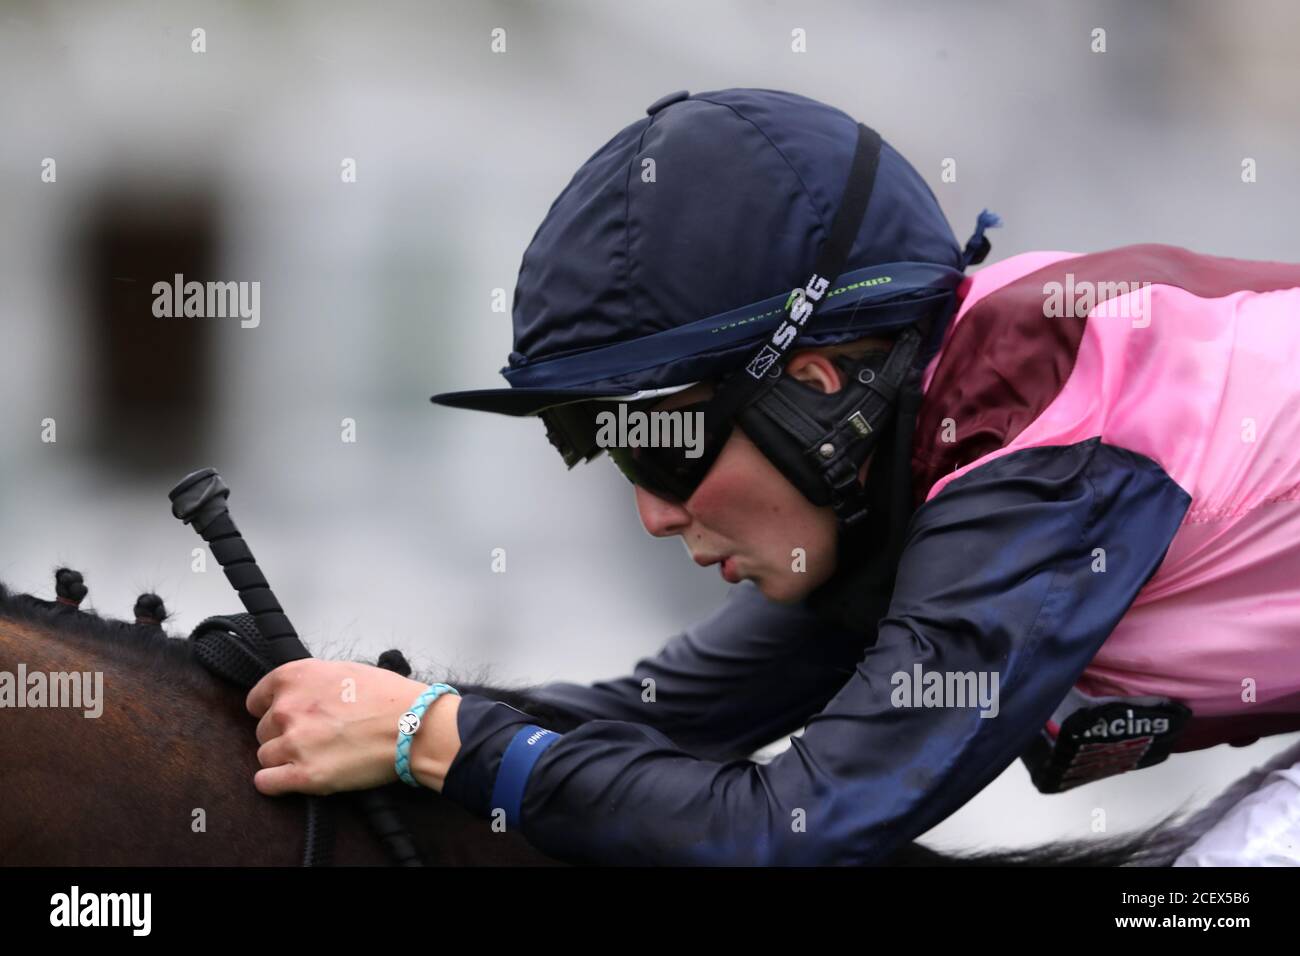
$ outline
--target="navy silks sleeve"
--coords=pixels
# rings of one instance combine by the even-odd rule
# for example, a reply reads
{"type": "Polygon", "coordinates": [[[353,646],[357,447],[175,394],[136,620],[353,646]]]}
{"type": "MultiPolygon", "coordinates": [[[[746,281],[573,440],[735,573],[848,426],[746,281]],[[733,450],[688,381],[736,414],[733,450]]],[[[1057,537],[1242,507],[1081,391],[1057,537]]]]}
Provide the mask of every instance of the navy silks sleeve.
{"type": "Polygon", "coordinates": [[[538,849],[563,861],[614,864],[802,865],[878,863],[960,807],[1020,755],[1158,567],[1191,499],[1151,459],[1092,439],[1073,445],[1026,449],[1002,456],[958,478],[916,511],[908,531],[892,602],[874,646],[865,651],[844,684],[785,751],[767,764],[700,759],[654,727],[631,721],[593,720],[562,735],[541,732],[516,708],[469,694],[462,702],[457,724],[463,744],[446,778],[445,795],[485,818],[498,811],[538,849]],[[917,675],[997,675],[997,715],[981,716],[980,706],[897,706],[895,674],[917,675]]]}
{"type": "Polygon", "coordinates": [[[848,680],[869,641],[860,633],[831,626],[803,605],[783,605],[765,598],[752,582],[746,581],[730,589],[726,600],[717,612],[671,639],[654,657],[638,661],[631,675],[586,685],[558,681],[530,690],[529,695],[582,721],[617,720],[646,724],[660,731],[689,753],[720,760],[743,756],[803,726],[848,680]]]}

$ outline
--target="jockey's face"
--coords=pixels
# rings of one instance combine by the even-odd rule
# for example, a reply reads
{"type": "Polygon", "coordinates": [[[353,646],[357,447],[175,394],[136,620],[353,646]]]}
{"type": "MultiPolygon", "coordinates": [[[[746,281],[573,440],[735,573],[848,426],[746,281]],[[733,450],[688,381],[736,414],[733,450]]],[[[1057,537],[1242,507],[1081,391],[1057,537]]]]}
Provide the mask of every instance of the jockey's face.
{"type": "MultiPolygon", "coordinates": [[[[691,498],[680,504],[669,502],[638,486],[635,490],[638,511],[645,530],[657,537],[680,535],[692,557],[700,564],[724,562],[722,575],[734,583],[748,577],[772,600],[787,603],[799,601],[827,580],[836,568],[837,524],[831,507],[812,504],[759,450],[738,427],[733,429],[720,455],[691,498]]],[[[810,349],[792,355],[785,373],[826,393],[840,390],[841,372],[826,355],[810,349]]],[[[668,410],[708,398],[712,386],[702,383],[665,398],[655,410],[668,410]]]]}

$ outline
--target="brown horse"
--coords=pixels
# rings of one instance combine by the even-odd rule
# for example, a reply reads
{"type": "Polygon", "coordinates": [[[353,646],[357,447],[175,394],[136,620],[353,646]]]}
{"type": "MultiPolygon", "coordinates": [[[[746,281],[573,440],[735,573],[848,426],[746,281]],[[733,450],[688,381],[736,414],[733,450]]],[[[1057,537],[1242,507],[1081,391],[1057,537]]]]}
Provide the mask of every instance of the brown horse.
{"type": "MultiPolygon", "coordinates": [[[[306,800],[298,797],[268,799],[253,789],[257,744],[241,690],[214,677],[193,659],[189,642],[168,636],[146,613],[133,624],[78,611],[73,597],[53,602],[9,593],[0,585],[0,673],[102,675],[102,696],[95,700],[92,677],[76,706],[5,707],[0,713],[0,863],[8,865],[296,865],[302,857],[306,800]]],[[[499,833],[439,795],[394,784],[389,789],[427,864],[552,864],[514,833],[499,833]]],[[[381,865],[389,862],[352,799],[331,798],[336,832],[334,861],[341,865],[381,865]]],[[[136,610],[162,609],[158,599],[143,595],[136,610]]],[[[62,691],[79,690],[76,682],[66,682],[62,691]]]]}
{"type": "MultiPolygon", "coordinates": [[[[137,623],[105,619],[77,608],[86,591],[79,573],[59,570],[55,602],[11,593],[0,584],[0,674],[20,675],[88,675],[85,680],[50,681],[40,706],[0,708],[0,865],[295,865],[302,859],[306,802],[300,797],[266,798],[253,789],[257,744],[241,690],[212,676],[192,657],[190,641],[169,636],[160,625],[166,613],[156,595],[142,595],[136,606],[137,623]]],[[[427,865],[555,865],[516,833],[501,833],[437,794],[394,784],[388,788],[427,865]]],[[[1159,865],[1171,861],[1189,841],[1167,822],[1135,835],[1083,843],[1056,843],[1027,850],[950,855],[911,843],[890,862],[895,865],[1159,865]]],[[[330,797],[336,832],[334,862],[341,865],[381,865],[388,862],[351,794],[330,797]]],[[[504,690],[444,677],[463,690],[509,703],[531,714],[538,724],[560,732],[575,726],[572,718],[530,697],[528,688],[504,690]]]]}

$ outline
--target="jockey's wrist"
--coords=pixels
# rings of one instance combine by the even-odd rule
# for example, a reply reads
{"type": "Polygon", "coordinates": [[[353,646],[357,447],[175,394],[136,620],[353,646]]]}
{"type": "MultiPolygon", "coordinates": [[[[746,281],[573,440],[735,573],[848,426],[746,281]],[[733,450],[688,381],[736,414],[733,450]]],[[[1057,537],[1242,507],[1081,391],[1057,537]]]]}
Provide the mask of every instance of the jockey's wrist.
{"type": "MultiPolygon", "coordinates": [[[[401,715],[397,722],[395,769],[400,780],[412,787],[421,787],[422,783],[412,769],[413,754],[415,741],[426,724],[432,724],[435,704],[445,695],[460,695],[455,688],[443,682],[437,682],[427,686],[408,710],[401,715]]],[[[435,735],[436,728],[431,725],[420,739],[425,740],[435,735]]],[[[441,755],[441,749],[424,749],[423,753],[441,755]]],[[[430,770],[436,775],[437,767],[433,766],[430,770]]]]}
{"type": "Polygon", "coordinates": [[[411,773],[421,786],[441,792],[448,772],[460,748],[457,718],[461,697],[453,694],[444,694],[431,704],[426,713],[425,724],[412,740],[410,765],[411,773]]]}

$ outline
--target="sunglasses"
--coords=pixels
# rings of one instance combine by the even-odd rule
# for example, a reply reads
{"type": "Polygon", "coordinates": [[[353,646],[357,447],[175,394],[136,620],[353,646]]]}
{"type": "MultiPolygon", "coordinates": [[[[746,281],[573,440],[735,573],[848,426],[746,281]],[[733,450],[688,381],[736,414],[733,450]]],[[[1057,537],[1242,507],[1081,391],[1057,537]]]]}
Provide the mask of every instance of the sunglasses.
{"type": "Polygon", "coordinates": [[[637,402],[579,402],[541,412],[551,442],[562,452],[569,467],[605,451],[630,483],[678,505],[688,500],[707,476],[734,428],[731,418],[718,415],[712,398],[669,409],[655,410],[659,397],[637,402]],[[627,425],[641,421],[640,440],[628,440],[635,434],[627,425]]]}

